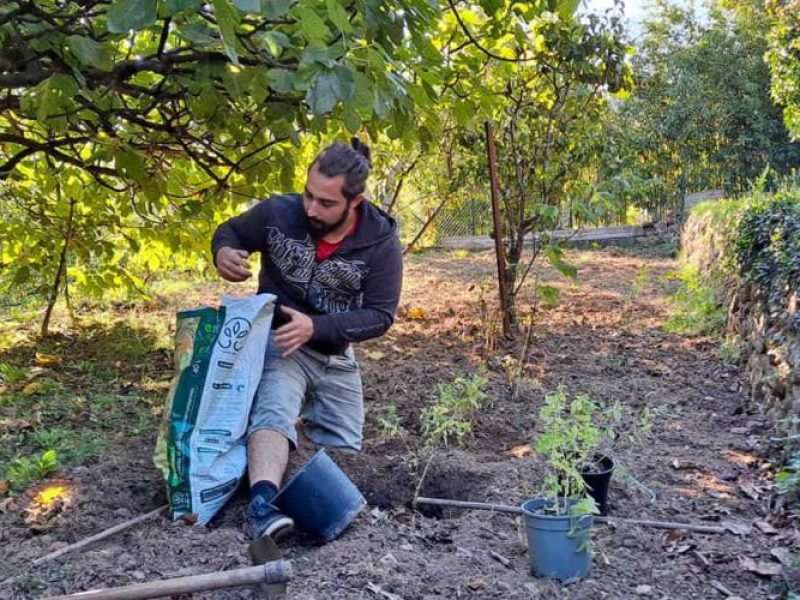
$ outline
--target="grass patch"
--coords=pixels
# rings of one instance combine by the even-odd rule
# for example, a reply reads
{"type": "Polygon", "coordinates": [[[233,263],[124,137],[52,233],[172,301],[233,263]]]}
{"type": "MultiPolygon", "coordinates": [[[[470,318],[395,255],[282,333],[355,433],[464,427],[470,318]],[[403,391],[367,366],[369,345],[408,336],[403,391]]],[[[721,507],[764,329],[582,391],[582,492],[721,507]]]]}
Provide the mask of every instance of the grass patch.
{"type": "Polygon", "coordinates": [[[160,345],[171,344],[170,321],[163,313],[137,313],[114,317],[114,313],[107,310],[84,314],[81,327],[36,340],[26,339],[0,351],[0,493],[18,493],[56,469],[80,465],[113,450],[112,446],[155,436],[165,395],[172,373],[171,359],[160,345]]]}
{"type": "Polygon", "coordinates": [[[720,336],[726,327],[727,321],[727,312],[724,306],[718,299],[713,289],[704,282],[700,275],[700,271],[695,265],[687,264],[678,271],[673,272],[667,275],[667,281],[677,286],[669,298],[672,304],[672,311],[664,326],[665,330],[672,333],[687,335],[701,335],[720,336]]]}

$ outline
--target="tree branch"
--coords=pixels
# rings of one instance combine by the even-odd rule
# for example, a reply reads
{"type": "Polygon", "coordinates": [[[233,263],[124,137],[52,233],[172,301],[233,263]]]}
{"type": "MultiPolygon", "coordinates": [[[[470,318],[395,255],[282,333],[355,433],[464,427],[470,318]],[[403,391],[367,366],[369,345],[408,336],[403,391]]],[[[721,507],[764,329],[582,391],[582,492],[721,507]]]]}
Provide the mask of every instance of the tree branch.
{"type": "Polygon", "coordinates": [[[517,63],[534,61],[536,58],[524,58],[520,57],[514,58],[508,58],[495,53],[482,46],[477,38],[472,33],[462,19],[452,0],[448,0],[449,6],[463,32],[476,48],[488,56],[500,61],[517,63]]]}

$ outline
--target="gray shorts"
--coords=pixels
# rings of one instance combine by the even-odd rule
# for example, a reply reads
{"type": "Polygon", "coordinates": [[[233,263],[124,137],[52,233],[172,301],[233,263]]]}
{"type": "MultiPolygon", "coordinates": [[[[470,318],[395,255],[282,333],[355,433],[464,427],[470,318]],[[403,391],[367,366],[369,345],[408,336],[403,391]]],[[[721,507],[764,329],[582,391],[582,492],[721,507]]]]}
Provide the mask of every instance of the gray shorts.
{"type": "Polygon", "coordinates": [[[305,435],[314,443],[328,447],[360,451],[364,418],[363,398],[360,372],[351,346],[343,355],[325,355],[304,346],[285,359],[281,357],[282,351],[273,345],[273,331],[267,346],[265,365],[250,414],[248,436],[257,430],[274,430],[284,435],[289,440],[292,450],[297,447],[296,421],[302,415],[305,435]]]}

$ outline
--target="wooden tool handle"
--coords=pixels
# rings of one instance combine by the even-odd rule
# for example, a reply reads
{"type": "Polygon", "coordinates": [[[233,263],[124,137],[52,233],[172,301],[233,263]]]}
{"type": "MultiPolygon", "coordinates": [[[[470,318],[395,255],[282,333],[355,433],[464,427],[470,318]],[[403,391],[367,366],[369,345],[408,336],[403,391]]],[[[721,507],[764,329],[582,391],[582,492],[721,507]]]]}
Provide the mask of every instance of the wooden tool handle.
{"type": "Polygon", "coordinates": [[[48,600],[137,600],[183,594],[209,590],[238,587],[263,583],[280,583],[288,581],[292,575],[291,563],[285,560],[280,560],[251,567],[155,581],[115,588],[97,589],[74,594],[52,597],[48,600]]]}

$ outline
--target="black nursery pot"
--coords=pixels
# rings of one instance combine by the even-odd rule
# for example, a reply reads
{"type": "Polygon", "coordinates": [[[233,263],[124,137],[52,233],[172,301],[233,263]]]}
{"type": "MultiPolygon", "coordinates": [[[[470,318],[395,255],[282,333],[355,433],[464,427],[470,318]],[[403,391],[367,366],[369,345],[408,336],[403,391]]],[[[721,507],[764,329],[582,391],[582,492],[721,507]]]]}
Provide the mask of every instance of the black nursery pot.
{"type": "Polygon", "coordinates": [[[608,492],[611,477],[615,465],[613,459],[607,456],[596,456],[593,465],[582,467],[581,474],[588,487],[588,493],[594,499],[598,506],[601,515],[605,516],[609,513],[608,492]]]}

